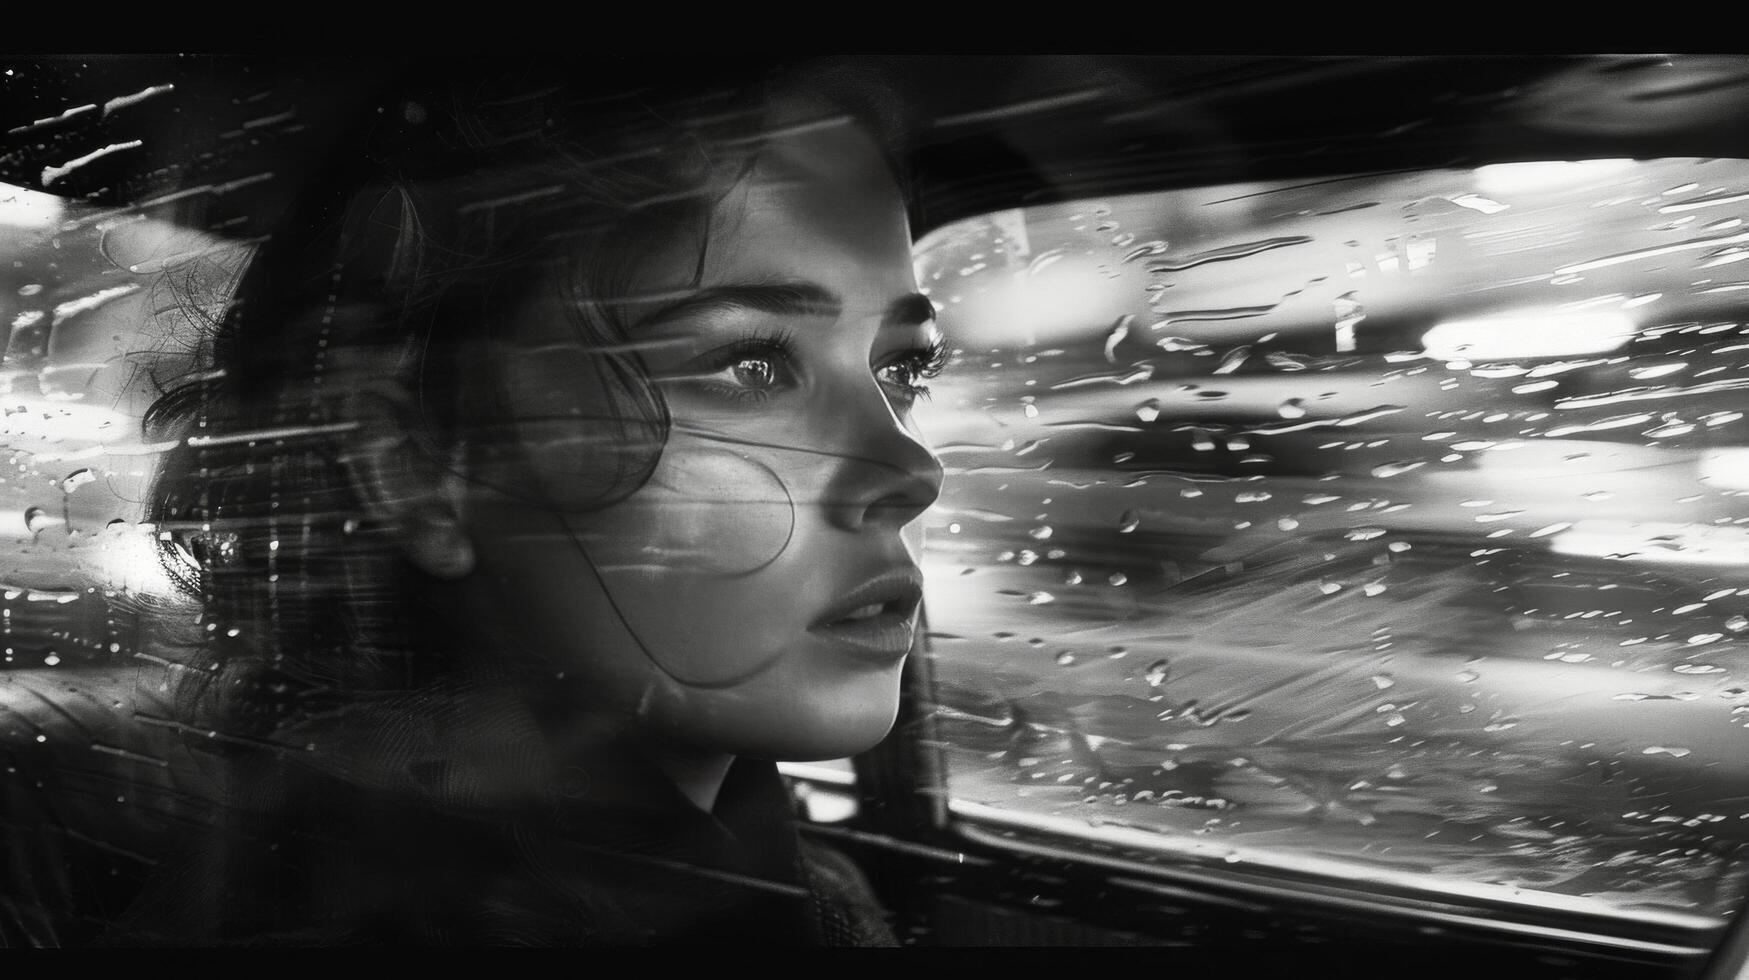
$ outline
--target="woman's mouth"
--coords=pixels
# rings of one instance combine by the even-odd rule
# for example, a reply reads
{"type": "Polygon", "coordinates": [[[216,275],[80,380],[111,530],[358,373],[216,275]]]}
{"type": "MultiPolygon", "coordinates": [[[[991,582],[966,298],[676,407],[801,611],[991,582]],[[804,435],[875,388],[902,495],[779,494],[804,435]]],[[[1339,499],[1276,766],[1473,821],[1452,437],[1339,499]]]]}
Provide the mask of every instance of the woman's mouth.
{"type": "Polygon", "coordinates": [[[921,577],[915,567],[905,566],[885,573],[854,589],[810,626],[811,632],[849,647],[860,656],[884,662],[900,659],[912,649],[915,636],[916,614],[922,600],[921,577]]]}

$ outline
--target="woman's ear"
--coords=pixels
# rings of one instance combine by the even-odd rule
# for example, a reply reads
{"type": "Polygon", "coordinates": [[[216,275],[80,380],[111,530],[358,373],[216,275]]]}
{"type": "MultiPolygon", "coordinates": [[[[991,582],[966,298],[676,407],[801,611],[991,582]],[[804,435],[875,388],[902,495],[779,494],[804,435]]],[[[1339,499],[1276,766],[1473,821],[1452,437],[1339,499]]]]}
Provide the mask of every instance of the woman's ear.
{"type": "Polygon", "coordinates": [[[454,579],[471,574],[475,564],[475,551],[464,520],[467,482],[462,470],[464,455],[460,447],[448,452],[434,452],[418,438],[413,394],[390,373],[367,382],[351,385],[342,400],[343,417],[357,424],[350,447],[341,460],[368,519],[390,530],[406,557],[419,569],[437,578],[454,579]]]}

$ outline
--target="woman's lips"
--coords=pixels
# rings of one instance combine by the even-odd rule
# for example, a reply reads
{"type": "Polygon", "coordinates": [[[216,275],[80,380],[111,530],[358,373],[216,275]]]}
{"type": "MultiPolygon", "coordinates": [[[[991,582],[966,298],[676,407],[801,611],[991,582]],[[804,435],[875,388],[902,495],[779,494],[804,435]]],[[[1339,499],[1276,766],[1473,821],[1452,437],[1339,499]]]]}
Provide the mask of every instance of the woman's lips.
{"type": "Polygon", "coordinates": [[[855,648],[860,652],[882,661],[896,660],[906,655],[912,648],[915,637],[914,605],[909,613],[883,611],[873,616],[851,619],[844,619],[811,628],[810,632],[855,648]]]}
{"type": "Polygon", "coordinates": [[[883,661],[899,660],[910,651],[915,639],[916,615],[922,596],[922,577],[915,567],[903,566],[888,571],[853,589],[832,606],[809,627],[810,632],[854,648],[858,653],[883,661]]]}

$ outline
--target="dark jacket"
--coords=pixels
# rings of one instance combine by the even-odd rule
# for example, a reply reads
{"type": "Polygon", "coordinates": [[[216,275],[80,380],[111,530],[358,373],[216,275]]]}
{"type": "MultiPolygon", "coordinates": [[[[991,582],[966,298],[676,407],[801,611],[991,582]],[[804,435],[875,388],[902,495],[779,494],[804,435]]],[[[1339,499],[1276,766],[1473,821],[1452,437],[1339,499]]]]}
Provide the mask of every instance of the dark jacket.
{"type": "MultiPolygon", "coordinates": [[[[12,742],[26,743],[0,787],[0,831],[8,838],[0,887],[0,942],[12,945],[206,946],[451,945],[897,945],[864,878],[844,855],[799,837],[793,799],[772,763],[742,759],[732,764],[711,814],[694,807],[658,770],[611,746],[563,774],[549,792],[508,805],[435,788],[455,783],[442,758],[401,765],[411,778],[395,784],[310,763],[295,753],[241,758],[216,766],[183,748],[127,756],[85,749],[95,728],[114,728],[113,741],[128,737],[127,728],[91,703],[70,713],[44,709],[62,752],[74,751],[78,765],[54,757],[15,710],[12,742]],[[124,798],[141,790],[132,768],[187,787],[151,811],[101,806],[111,791],[124,798]]],[[[17,702],[43,704],[45,691],[17,702]]]]}

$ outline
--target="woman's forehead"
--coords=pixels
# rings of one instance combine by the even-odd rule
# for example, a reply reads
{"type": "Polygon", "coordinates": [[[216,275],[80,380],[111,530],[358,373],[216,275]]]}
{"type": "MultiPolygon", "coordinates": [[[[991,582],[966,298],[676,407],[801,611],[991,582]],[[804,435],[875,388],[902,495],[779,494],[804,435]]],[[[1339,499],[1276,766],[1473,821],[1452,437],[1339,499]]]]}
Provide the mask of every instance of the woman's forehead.
{"type": "Polygon", "coordinates": [[[711,226],[701,283],[754,279],[881,276],[910,269],[909,229],[903,197],[871,140],[856,130],[842,127],[773,142],[740,183],[719,203],[711,226]]]}

